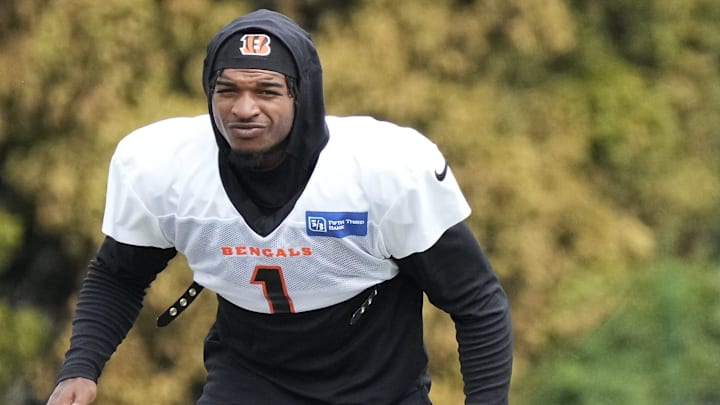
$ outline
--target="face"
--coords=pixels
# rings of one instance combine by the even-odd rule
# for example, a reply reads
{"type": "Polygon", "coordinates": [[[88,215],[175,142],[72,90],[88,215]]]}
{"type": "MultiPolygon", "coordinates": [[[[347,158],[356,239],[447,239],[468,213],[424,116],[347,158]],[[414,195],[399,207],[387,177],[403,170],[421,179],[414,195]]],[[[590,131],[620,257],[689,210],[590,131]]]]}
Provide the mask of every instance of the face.
{"type": "Polygon", "coordinates": [[[259,155],[269,153],[287,137],[292,127],[294,116],[294,101],[290,95],[284,75],[276,72],[256,69],[225,69],[218,78],[212,96],[212,106],[215,123],[233,150],[246,154],[259,155]]]}

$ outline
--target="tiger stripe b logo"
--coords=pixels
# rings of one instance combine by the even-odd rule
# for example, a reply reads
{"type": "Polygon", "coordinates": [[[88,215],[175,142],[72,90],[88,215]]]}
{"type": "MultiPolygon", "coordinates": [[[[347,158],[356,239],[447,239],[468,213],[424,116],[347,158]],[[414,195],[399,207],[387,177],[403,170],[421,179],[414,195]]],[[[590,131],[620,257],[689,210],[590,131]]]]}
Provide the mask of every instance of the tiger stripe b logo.
{"type": "Polygon", "coordinates": [[[246,34],[241,38],[242,44],[240,50],[243,55],[265,56],[269,55],[271,51],[270,44],[270,39],[268,35],[264,34],[246,34]]]}

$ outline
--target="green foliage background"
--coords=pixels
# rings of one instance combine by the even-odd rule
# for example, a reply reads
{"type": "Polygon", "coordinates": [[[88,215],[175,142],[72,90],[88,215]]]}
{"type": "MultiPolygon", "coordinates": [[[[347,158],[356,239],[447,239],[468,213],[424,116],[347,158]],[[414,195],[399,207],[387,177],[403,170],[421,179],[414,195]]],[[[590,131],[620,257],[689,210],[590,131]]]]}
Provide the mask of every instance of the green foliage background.
{"type": "MultiPolygon", "coordinates": [[[[117,141],[130,130],[163,117],[205,113],[200,77],[206,42],[227,20],[262,6],[287,13],[312,33],[323,61],[328,111],[333,114],[368,114],[419,129],[443,149],[474,210],[470,222],[510,295],[514,319],[516,359],[511,403],[525,404],[720,404],[715,380],[720,373],[720,29],[720,3],[714,0],[541,0],[367,1],[53,0],[5,0],[0,5],[0,325],[0,404],[44,404],[67,344],[75,293],[99,242],[108,162],[117,141]]],[[[153,319],[191,278],[184,261],[178,258],[151,288],[138,323],[104,371],[97,404],[189,404],[197,395],[204,377],[201,360],[202,339],[214,316],[214,296],[205,293],[178,323],[157,331],[153,319]]],[[[441,405],[462,403],[454,335],[448,317],[428,306],[426,335],[432,360],[434,402],[441,405]]]]}

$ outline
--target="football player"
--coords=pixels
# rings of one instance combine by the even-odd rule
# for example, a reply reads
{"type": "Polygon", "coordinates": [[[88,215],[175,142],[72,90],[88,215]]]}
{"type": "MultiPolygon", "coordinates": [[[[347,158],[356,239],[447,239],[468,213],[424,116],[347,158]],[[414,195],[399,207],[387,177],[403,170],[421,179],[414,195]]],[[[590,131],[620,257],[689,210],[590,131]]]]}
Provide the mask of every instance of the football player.
{"type": "Polygon", "coordinates": [[[204,350],[207,378],[198,405],[257,404],[429,404],[430,377],[423,339],[423,292],[434,305],[449,313],[454,322],[467,404],[507,404],[512,364],[512,337],[508,298],[465,221],[471,211],[445,158],[433,143],[417,131],[367,117],[326,117],[320,60],[309,35],[286,16],[262,9],[230,22],[208,44],[202,79],[210,114],[167,119],[136,130],[119,143],[111,161],[102,231],[106,236],[80,290],[70,345],[48,405],[86,405],[94,399],[101,371],[138,316],[146,289],[178,251],[186,257],[195,281],[159,319],[161,326],[174,320],[205,287],[218,295],[217,319],[206,337],[204,350]]]}

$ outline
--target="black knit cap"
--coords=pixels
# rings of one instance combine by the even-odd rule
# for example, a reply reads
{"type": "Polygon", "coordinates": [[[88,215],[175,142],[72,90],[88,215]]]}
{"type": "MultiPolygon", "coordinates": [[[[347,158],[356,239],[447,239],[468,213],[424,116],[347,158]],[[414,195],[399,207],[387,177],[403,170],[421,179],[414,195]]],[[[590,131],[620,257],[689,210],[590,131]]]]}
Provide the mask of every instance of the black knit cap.
{"type": "Polygon", "coordinates": [[[228,68],[249,69],[262,69],[277,72],[294,78],[298,76],[296,66],[291,53],[283,43],[273,35],[262,32],[239,32],[229,37],[219,48],[213,66],[213,72],[228,68]]]}

